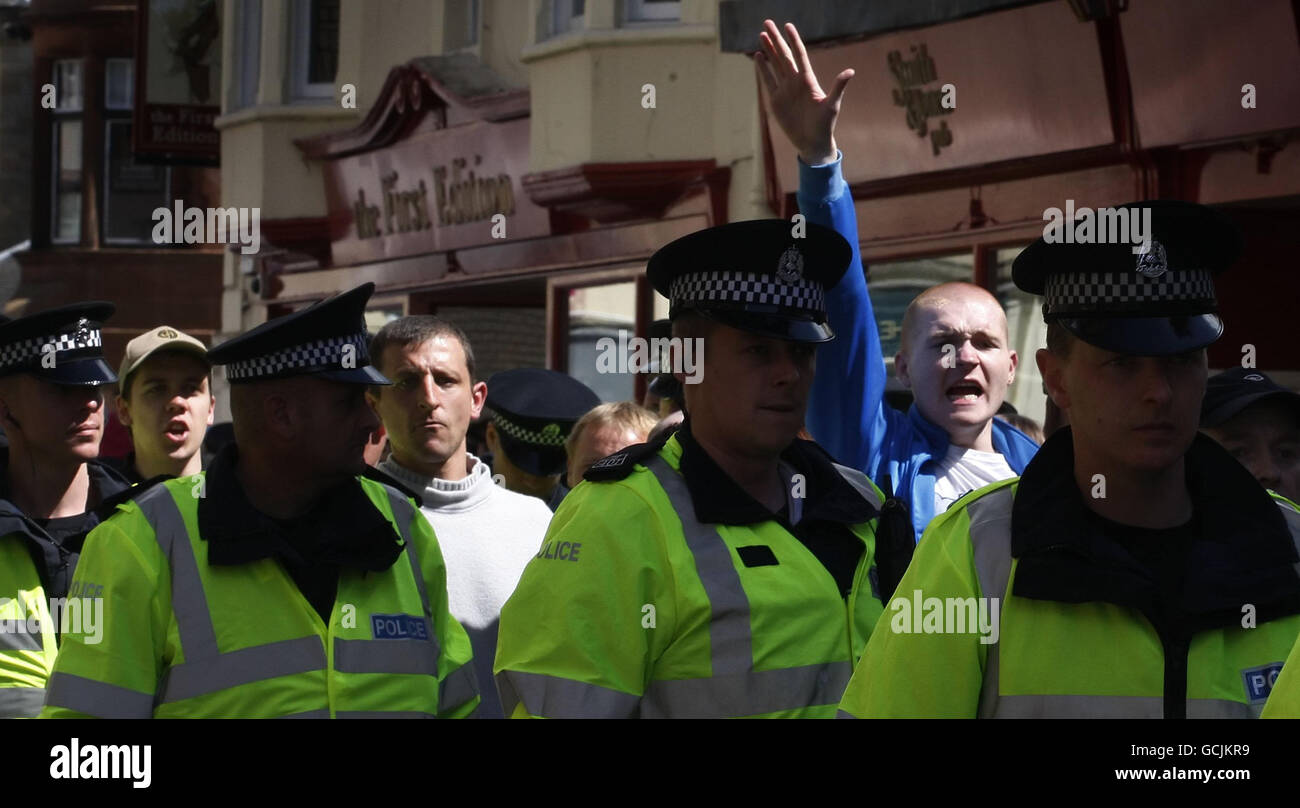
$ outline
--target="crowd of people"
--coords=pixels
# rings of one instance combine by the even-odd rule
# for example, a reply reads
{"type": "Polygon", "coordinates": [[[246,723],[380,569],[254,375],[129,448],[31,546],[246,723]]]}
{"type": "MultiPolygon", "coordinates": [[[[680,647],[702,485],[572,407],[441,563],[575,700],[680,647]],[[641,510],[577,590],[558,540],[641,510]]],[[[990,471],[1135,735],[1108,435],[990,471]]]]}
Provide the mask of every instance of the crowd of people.
{"type": "Polygon", "coordinates": [[[1047,340],[1034,356],[1055,416],[1047,426],[1007,411],[1005,397],[1020,365],[999,300],[974,283],[945,283],[922,292],[906,309],[894,371],[913,399],[905,411],[886,402],[887,373],[834,129],[852,70],[822,90],[795,28],[766,23],[758,63],[774,116],[799,153],[801,228],[784,219],[735,222],[699,231],[659,248],[645,272],[671,309],[658,334],[704,341],[703,374],[660,374],[645,401],[604,403],[586,386],[559,371],[522,367],[481,378],[466,332],[440,316],[403,316],[369,336],[363,323],[370,283],[265,324],[212,348],[165,324],[132,339],[115,373],[103,358],[100,331],[113,305],[81,302],[0,323],[0,422],[7,440],[0,487],[0,717],[1245,717],[1300,713],[1300,396],[1251,367],[1209,375],[1205,349],[1223,334],[1212,283],[1240,254],[1240,236],[1222,213],[1193,203],[1148,200],[1125,207],[1151,211],[1156,252],[1135,256],[1129,244],[1032,243],[1013,263],[1016,286],[1042,298],[1047,340]],[[113,384],[116,416],[131,433],[131,453],[113,460],[98,456],[113,384]],[[215,441],[212,373],[220,366],[230,386],[231,426],[215,441]]]}

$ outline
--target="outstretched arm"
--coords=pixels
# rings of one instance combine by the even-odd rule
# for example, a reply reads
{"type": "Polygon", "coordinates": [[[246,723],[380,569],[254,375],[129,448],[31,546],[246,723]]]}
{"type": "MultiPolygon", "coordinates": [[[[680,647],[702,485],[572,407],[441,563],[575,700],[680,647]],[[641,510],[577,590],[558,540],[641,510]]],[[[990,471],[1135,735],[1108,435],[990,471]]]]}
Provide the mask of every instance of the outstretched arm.
{"type": "Polygon", "coordinates": [[[838,73],[829,94],[822,90],[796,28],[788,22],[785,27],[790,43],[770,19],[760,35],[764,50],[756,55],[775,119],[798,151],[800,162],[799,208],[810,222],[828,226],[846,238],[852,249],[852,261],[842,280],[827,294],[828,319],[837,337],[820,348],[806,423],[813,437],[842,463],[875,475],[887,426],[883,402],[886,374],[879,337],[861,263],[855,208],[842,174],[834,130],[847,84],[855,72],[849,68],[838,73]]]}

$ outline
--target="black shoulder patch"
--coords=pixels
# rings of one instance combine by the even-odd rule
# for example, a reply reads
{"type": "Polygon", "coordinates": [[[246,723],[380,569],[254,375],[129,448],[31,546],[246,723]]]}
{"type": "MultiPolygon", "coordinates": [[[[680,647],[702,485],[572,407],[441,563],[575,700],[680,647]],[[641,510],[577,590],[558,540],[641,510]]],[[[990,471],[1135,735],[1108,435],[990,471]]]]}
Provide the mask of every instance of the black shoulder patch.
{"type": "Polygon", "coordinates": [[[624,479],[631,474],[637,464],[657,454],[671,436],[671,431],[652,442],[631,445],[593,463],[583,475],[585,480],[596,482],[614,481],[624,479]]]}
{"type": "Polygon", "coordinates": [[[115,513],[118,507],[136,498],[145,493],[153,487],[174,478],[169,475],[158,475],[154,477],[124,489],[103,499],[94,510],[100,522],[105,521],[115,513]]]}
{"type": "Polygon", "coordinates": [[[367,466],[366,471],[361,475],[367,478],[387,485],[396,489],[405,495],[415,500],[417,504],[422,503],[422,495],[413,491],[395,478],[380,470],[371,466],[367,466]]]}

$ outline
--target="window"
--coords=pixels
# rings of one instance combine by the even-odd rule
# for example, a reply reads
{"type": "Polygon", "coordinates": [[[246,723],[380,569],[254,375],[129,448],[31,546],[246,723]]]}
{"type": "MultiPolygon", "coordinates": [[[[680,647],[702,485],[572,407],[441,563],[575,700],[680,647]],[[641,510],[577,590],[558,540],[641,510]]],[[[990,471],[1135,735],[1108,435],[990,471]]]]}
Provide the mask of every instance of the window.
{"type": "Polygon", "coordinates": [[[53,74],[55,93],[55,106],[52,124],[52,150],[51,241],[56,244],[75,244],[81,241],[81,226],[83,151],[83,114],[82,64],[80,60],[61,60],[54,63],[53,74]]]}
{"type": "Polygon", "coordinates": [[[236,72],[231,83],[231,94],[229,109],[233,111],[255,105],[257,101],[258,84],[260,79],[261,23],[262,10],[261,0],[239,0],[237,10],[235,53],[234,57],[236,72]]]}
{"type": "Polygon", "coordinates": [[[105,106],[107,110],[131,111],[133,107],[133,86],[134,76],[132,59],[111,58],[106,60],[105,67],[105,106]]]}
{"type": "Polygon", "coordinates": [[[929,287],[949,281],[971,281],[973,277],[973,254],[968,252],[955,255],[884,262],[871,264],[868,271],[868,289],[880,336],[882,353],[892,376],[893,358],[900,348],[903,313],[914,298],[929,287]]]}
{"type": "Polygon", "coordinates": [[[480,5],[479,0],[447,0],[444,29],[446,33],[444,47],[447,52],[473,47],[479,43],[479,23],[480,5]]]}
{"type": "Polygon", "coordinates": [[[567,355],[567,373],[587,385],[604,401],[634,400],[636,375],[629,372],[629,345],[626,339],[620,340],[620,330],[628,337],[635,336],[636,282],[619,282],[579,288],[569,291],[569,325],[567,355]]]}
{"type": "Polygon", "coordinates": [[[292,62],[290,96],[292,100],[308,100],[331,99],[335,96],[334,81],[337,73],[340,11],[339,0],[294,0],[290,22],[291,30],[291,58],[292,62]]]}
{"type": "Polygon", "coordinates": [[[152,214],[157,207],[168,205],[168,170],[162,166],[136,163],[132,153],[132,121],[134,66],[132,58],[110,58],[105,61],[105,131],[102,238],[105,244],[129,244],[150,243],[154,224],[152,214]]]}
{"type": "Polygon", "coordinates": [[[131,149],[132,123],[130,119],[108,118],[105,123],[105,164],[103,238],[104,243],[152,243],[153,210],[168,206],[168,168],[157,165],[139,164],[134,160],[131,149]]]}
{"type": "Polygon", "coordinates": [[[625,19],[629,22],[655,22],[676,21],[680,20],[680,0],[626,0],[625,19]]]}
{"type": "Polygon", "coordinates": [[[552,0],[551,6],[552,10],[551,31],[552,36],[582,29],[585,10],[585,0],[552,0]]]}
{"type": "Polygon", "coordinates": [[[1041,425],[1045,418],[1046,402],[1041,379],[1034,356],[1037,349],[1046,346],[1046,327],[1041,314],[1042,298],[1025,292],[1016,287],[1011,276],[1012,263],[1024,246],[999,249],[995,252],[996,274],[996,296],[1006,312],[1011,347],[1018,352],[1019,358],[1015,381],[1008,390],[1006,399],[1022,414],[1034,419],[1041,425]]]}

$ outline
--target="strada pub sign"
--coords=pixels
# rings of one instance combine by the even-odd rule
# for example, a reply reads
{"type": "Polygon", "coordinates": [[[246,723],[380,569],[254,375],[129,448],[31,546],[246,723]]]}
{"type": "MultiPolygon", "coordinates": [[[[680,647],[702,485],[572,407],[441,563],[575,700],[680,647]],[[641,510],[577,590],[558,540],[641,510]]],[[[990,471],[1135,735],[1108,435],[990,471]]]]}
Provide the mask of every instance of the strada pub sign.
{"type": "Polygon", "coordinates": [[[929,136],[933,154],[937,156],[941,149],[952,144],[953,136],[946,121],[939,121],[937,127],[931,127],[930,118],[949,115],[956,107],[956,88],[951,83],[936,87],[926,86],[938,80],[935,63],[928,53],[926,44],[910,47],[910,55],[905,58],[899,50],[890,51],[887,56],[887,66],[897,85],[891,92],[894,105],[905,108],[907,126],[922,138],[929,136]]]}

